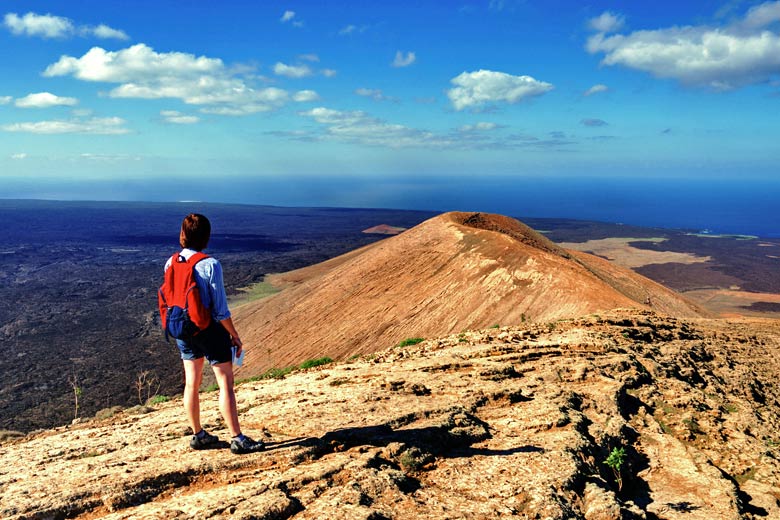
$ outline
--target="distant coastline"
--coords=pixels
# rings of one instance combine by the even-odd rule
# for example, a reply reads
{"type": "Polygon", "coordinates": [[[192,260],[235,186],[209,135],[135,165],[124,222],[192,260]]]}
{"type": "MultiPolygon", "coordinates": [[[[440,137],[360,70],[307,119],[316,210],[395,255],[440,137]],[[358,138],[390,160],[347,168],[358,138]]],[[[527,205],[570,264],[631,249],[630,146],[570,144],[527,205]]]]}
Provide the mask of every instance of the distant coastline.
{"type": "MultiPolygon", "coordinates": [[[[740,235],[780,238],[780,221],[773,217],[780,194],[780,181],[764,180],[685,179],[565,178],[546,179],[540,178],[501,179],[494,177],[476,183],[471,179],[453,178],[445,191],[421,184],[401,193],[390,189],[387,195],[359,198],[348,193],[360,193],[365,186],[362,181],[348,180],[308,178],[293,181],[271,180],[236,180],[239,196],[208,192],[195,186],[188,200],[173,201],[153,200],[161,194],[170,193],[163,185],[153,196],[144,191],[111,191],[104,201],[97,200],[103,192],[86,190],[82,185],[77,192],[67,189],[55,190],[59,198],[35,196],[36,192],[9,184],[0,198],[0,209],[15,202],[42,203],[122,204],[231,205],[286,208],[317,208],[438,212],[457,210],[498,213],[526,220],[530,218],[568,219],[659,228],[717,235],[740,235]],[[309,192],[318,194],[316,199],[303,198],[296,189],[291,196],[291,189],[297,182],[310,184],[309,192]],[[111,200],[118,193],[137,200],[111,200]],[[72,193],[90,193],[92,200],[72,193]],[[219,197],[226,202],[205,202],[219,197]]],[[[382,193],[383,182],[374,180],[371,193],[382,193]]]]}

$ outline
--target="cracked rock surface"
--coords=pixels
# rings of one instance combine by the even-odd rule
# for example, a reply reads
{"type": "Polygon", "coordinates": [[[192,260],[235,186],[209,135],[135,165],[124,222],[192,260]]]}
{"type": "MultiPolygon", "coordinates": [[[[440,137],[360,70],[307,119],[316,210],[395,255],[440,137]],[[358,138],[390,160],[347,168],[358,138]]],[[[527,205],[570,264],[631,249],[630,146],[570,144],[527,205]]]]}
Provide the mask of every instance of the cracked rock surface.
{"type": "MultiPolygon", "coordinates": [[[[128,410],[101,421],[93,419],[0,444],[0,517],[18,520],[51,518],[246,519],[480,519],[510,517],[542,519],[780,519],[780,356],[780,323],[768,321],[681,320],[639,310],[621,310],[569,320],[466,332],[353,360],[293,373],[283,379],[249,382],[236,387],[243,431],[254,437],[267,436],[267,452],[234,457],[224,443],[212,451],[190,451],[180,399],[158,405],[149,413],[133,414],[128,410]],[[626,459],[617,473],[604,463],[612,449],[623,447],[626,459]]],[[[203,425],[226,442],[229,437],[218,415],[216,393],[201,394],[203,425]]]]}

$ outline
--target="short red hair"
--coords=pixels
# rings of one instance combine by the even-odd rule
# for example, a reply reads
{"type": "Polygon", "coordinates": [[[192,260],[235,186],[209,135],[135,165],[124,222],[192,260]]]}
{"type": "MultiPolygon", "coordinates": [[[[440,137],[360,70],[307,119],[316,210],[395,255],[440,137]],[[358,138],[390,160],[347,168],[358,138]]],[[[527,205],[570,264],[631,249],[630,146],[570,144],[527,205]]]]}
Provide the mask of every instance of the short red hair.
{"type": "Polygon", "coordinates": [[[204,215],[193,213],[186,216],[182,223],[180,234],[180,247],[192,249],[196,251],[200,251],[206,248],[210,239],[211,227],[209,220],[204,215]]]}

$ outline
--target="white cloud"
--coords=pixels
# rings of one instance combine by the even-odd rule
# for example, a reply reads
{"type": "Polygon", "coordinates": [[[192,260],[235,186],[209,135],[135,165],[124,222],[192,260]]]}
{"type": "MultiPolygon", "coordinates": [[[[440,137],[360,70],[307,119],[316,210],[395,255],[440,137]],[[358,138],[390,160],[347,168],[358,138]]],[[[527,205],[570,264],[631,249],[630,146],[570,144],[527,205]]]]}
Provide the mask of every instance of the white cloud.
{"type": "Polygon", "coordinates": [[[129,37],[124,31],[112,28],[104,24],[101,24],[91,29],[92,34],[99,38],[106,39],[111,39],[128,40],[129,37]]]}
{"type": "Polygon", "coordinates": [[[595,94],[600,93],[606,92],[610,89],[605,85],[601,84],[596,84],[591,87],[584,92],[583,95],[587,97],[595,94]]]}
{"type": "Polygon", "coordinates": [[[491,122],[479,122],[473,125],[464,125],[457,129],[461,132],[489,131],[499,128],[498,124],[491,122]]]}
{"type": "Polygon", "coordinates": [[[283,23],[291,22],[292,26],[297,27],[295,28],[300,28],[304,26],[303,22],[299,20],[293,20],[296,16],[295,12],[290,10],[286,10],[280,19],[280,22],[283,23]]]}
{"type": "Polygon", "coordinates": [[[230,106],[211,106],[198,109],[200,113],[228,116],[242,116],[271,111],[275,108],[265,104],[257,103],[249,103],[251,104],[246,104],[230,106]]]}
{"type": "Polygon", "coordinates": [[[399,124],[393,124],[372,116],[362,111],[343,111],[322,107],[319,107],[298,113],[303,117],[309,118],[323,126],[321,132],[287,132],[274,134],[302,141],[318,141],[327,140],[359,145],[392,148],[425,148],[437,150],[454,150],[472,149],[476,150],[522,148],[551,148],[568,146],[574,143],[560,138],[550,139],[539,139],[533,136],[515,135],[504,136],[490,131],[502,127],[494,123],[484,122],[466,126],[450,133],[436,133],[399,124]]]}
{"type": "Polygon", "coordinates": [[[25,108],[46,108],[56,106],[73,106],[79,103],[76,98],[68,97],[62,97],[46,92],[42,92],[40,93],[32,93],[22,98],[18,98],[14,103],[16,107],[25,108]]]}
{"type": "Polygon", "coordinates": [[[322,75],[329,78],[336,76],[337,72],[336,70],[332,69],[323,69],[321,72],[322,75]]]}
{"type": "Polygon", "coordinates": [[[416,54],[410,51],[405,54],[398,50],[392,63],[392,67],[406,67],[412,64],[416,61],[416,54]]]}
{"type": "Polygon", "coordinates": [[[685,85],[707,87],[717,90],[729,90],[752,84],[766,82],[780,74],[780,34],[763,27],[780,20],[780,2],[767,2],[751,9],[743,19],[725,27],[693,26],[674,27],[639,31],[623,35],[619,34],[610,35],[600,32],[588,38],[586,48],[591,53],[604,53],[603,65],[621,65],[650,73],[656,77],[676,79],[685,85]]]}
{"type": "Polygon", "coordinates": [[[12,33],[16,35],[37,36],[45,38],[63,38],[69,36],[75,32],[75,27],[71,20],[67,18],[56,16],[50,14],[40,15],[30,12],[21,17],[15,13],[9,13],[4,16],[4,24],[12,33]]]}
{"type": "Polygon", "coordinates": [[[164,110],[160,112],[160,114],[165,122],[175,124],[193,124],[199,122],[200,118],[196,116],[184,114],[180,112],[173,110],[164,110]]]}
{"type": "Polygon", "coordinates": [[[752,7],[746,15],[743,24],[745,27],[752,28],[760,28],[765,27],[774,23],[780,21],[780,1],[773,2],[768,2],[752,7]]]}
{"type": "Polygon", "coordinates": [[[303,54],[298,56],[298,59],[304,61],[315,62],[319,62],[320,60],[319,56],[318,55],[313,53],[308,53],[310,54],[303,54]]]}
{"type": "Polygon", "coordinates": [[[313,73],[310,67],[306,65],[288,65],[277,61],[273,68],[275,74],[291,78],[301,78],[313,75],[313,73]]]}
{"type": "Polygon", "coordinates": [[[5,105],[10,103],[13,99],[13,97],[11,96],[0,96],[0,105],[5,105]]]}
{"type": "Polygon", "coordinates": [[[368,97],[378,101],[393,100],[397,99],[384,95],[381,89],[359,88],[354,91],[355,95],[356,94],[363,97],[368,97]]]}
{"type": "Polygon", "coordinates": [[[116,117],[108,117],[106,118],[93,118],[86,120],[76,118],[69,120],[56,120],[33,122],[14,123],[4,125],[0,128],[7,132],[16,132],[40,134],[87,134],[116,135],[129,133],[131,131],[124,126],[126,122],[122,118],[116,117]]]}
{"type": "Polygon", "coordinates": [[[500,72],[485,70],[481,70],[474,72],[464,72],[452,79],[451,83],[456,86],[446,93],[457,111],[472,107],[476,108],[483,105],[499,102],[516,103],[525,98],[542,95],[554,88],[552,84],[537,80],[529,76],[516,76],[500,72]]]}
{"type": "Polygon", "coordinates": [[[15,153],[11,155],[10,154],[10,158],[14,160],[23,160],[27,158],[29,154],[25,153],[15,153]]]}
{"type": "Polygon", "coordinates": [[[86,153],[82,153],[77,156],[77,159],[99,162],[110,162],[133,161],[141,161],[143,157],[134,155],[122,154],[86,153]]]}
{"type": "Polygon", "coordinates": [[[233,70],[226,67],[220,59],[178,52],[158,53],[144,44],[138,44],[125,49],[110,52],[95,46],[80,58],[65,56],[45,69],[43,75],[48,77],[69,75],[81,80],[114,83],[120,84],[108,93],[110,97],[151,99],[176,98],[192,105],[207,105],[201,112],[229,115],[240,115],[268,111],[283,105],[289,97],[287,91],[272,87],[255,89],[233,70]]]}
{"type": "Polygon", "coordinates": [[[92,36],[104,39],[118,39],[125,40],[129,39],[128,35],[123,31],[101,24],[97,26],[83,25],[78,26],[70,19],[49,14],[43,15],[29,12],[23,16],[13,13],[6,14],[4,18],[4,25],[15,35],[37,36],[44,38],[65,38],[77,35],[85,37],[92,36]]]}
{"type": "Polygon", "coordinates": [[[352,34],[357,33],[363,33],[367,31],[369,27],[368,25],[357,26],[353,24],[349,24],[341,29],[338,34],[343,36],[352,34]]]}
{"type": "Polygon", "coordinates": [[[316,91],[310,90],[302,90],[295,93],[292,97],[293,101],[298,102],[307,102],[318,101],[320,98],[316,91]]]}
{"type": "Polygon", "coordinates": [[[55,63],[46,68],[43,75],[47,77],[71,75],[81,80],[119,83],[123,82],[136,81],[168,75],[174,75],[179,77],[221,72],[225,68],[223,62],[219,59],[177,52],[157,53],[151,48],[141,43],[119,51],[107,51],[99,47],[94,47],[80,58],[63,56],[55,63]]]}
{"type": "Polygon", "coordinates": [[[396,124],[391,124],[373,117],[362,111],[341,111],[322,107],[318,107],[304,112],[299,112],[300,116],[308,117],[326,126],[324,138],[345,142],[370,146],[377,146],[394,148],[415,147],[432,147],[439,148],[452,146],[455,142],[448,137],[396,124]]]}
{"type": "Polygon", "coordinates": [[[625,25],[625,20],[623,16],[606,11],[599,16],[589,20],[589,27],[594,30],[601,33],[608,33],[620,30],[625,25]]]}
{"type": "Polygon", "coordinates": [[[78,117],[85,117],[89,116],[93,114],[93,112],[91,109],[83,108],[76,108],[78,109],[73,109],[71,112],[72,115],[78,117]]]}

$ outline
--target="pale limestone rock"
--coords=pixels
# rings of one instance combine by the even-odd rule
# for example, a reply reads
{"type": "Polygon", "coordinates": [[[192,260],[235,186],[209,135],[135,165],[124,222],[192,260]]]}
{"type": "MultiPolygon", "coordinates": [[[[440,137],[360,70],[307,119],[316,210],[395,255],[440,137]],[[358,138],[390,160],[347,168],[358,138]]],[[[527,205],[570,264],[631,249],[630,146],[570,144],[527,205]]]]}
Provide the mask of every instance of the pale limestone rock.
{"type": "MultiPolygon", "coordinates": [[[[121,413],[0,443],[0,517],[15,520],[39,518],[182,519],[220,518],[233,519],[485,519],[500,518],[613,520],[618,519],[780,519],[780,416],[778,370],[780,324],[769,322],[749,324],[711,320],[683,321],[646,312],[620,311],[557,323],[554,329],[538,324],[469,332],[379,353],[375,358],[331,365],[289,375],[286,379],[251,382],[238,387],[242,426],[250,436],[270,432],[267,452],[245,456],[232,456],[225,442],[218,449],[196,452],[189,450],[180,399],[162,403],[146,414],[121,413]],[[618,445],[626,450],[621,492],[604,459],[618,445]]],[[[204,424],[224,440],[228,437],[219,417],[215,394],[202,394],[204,424]]]]}

